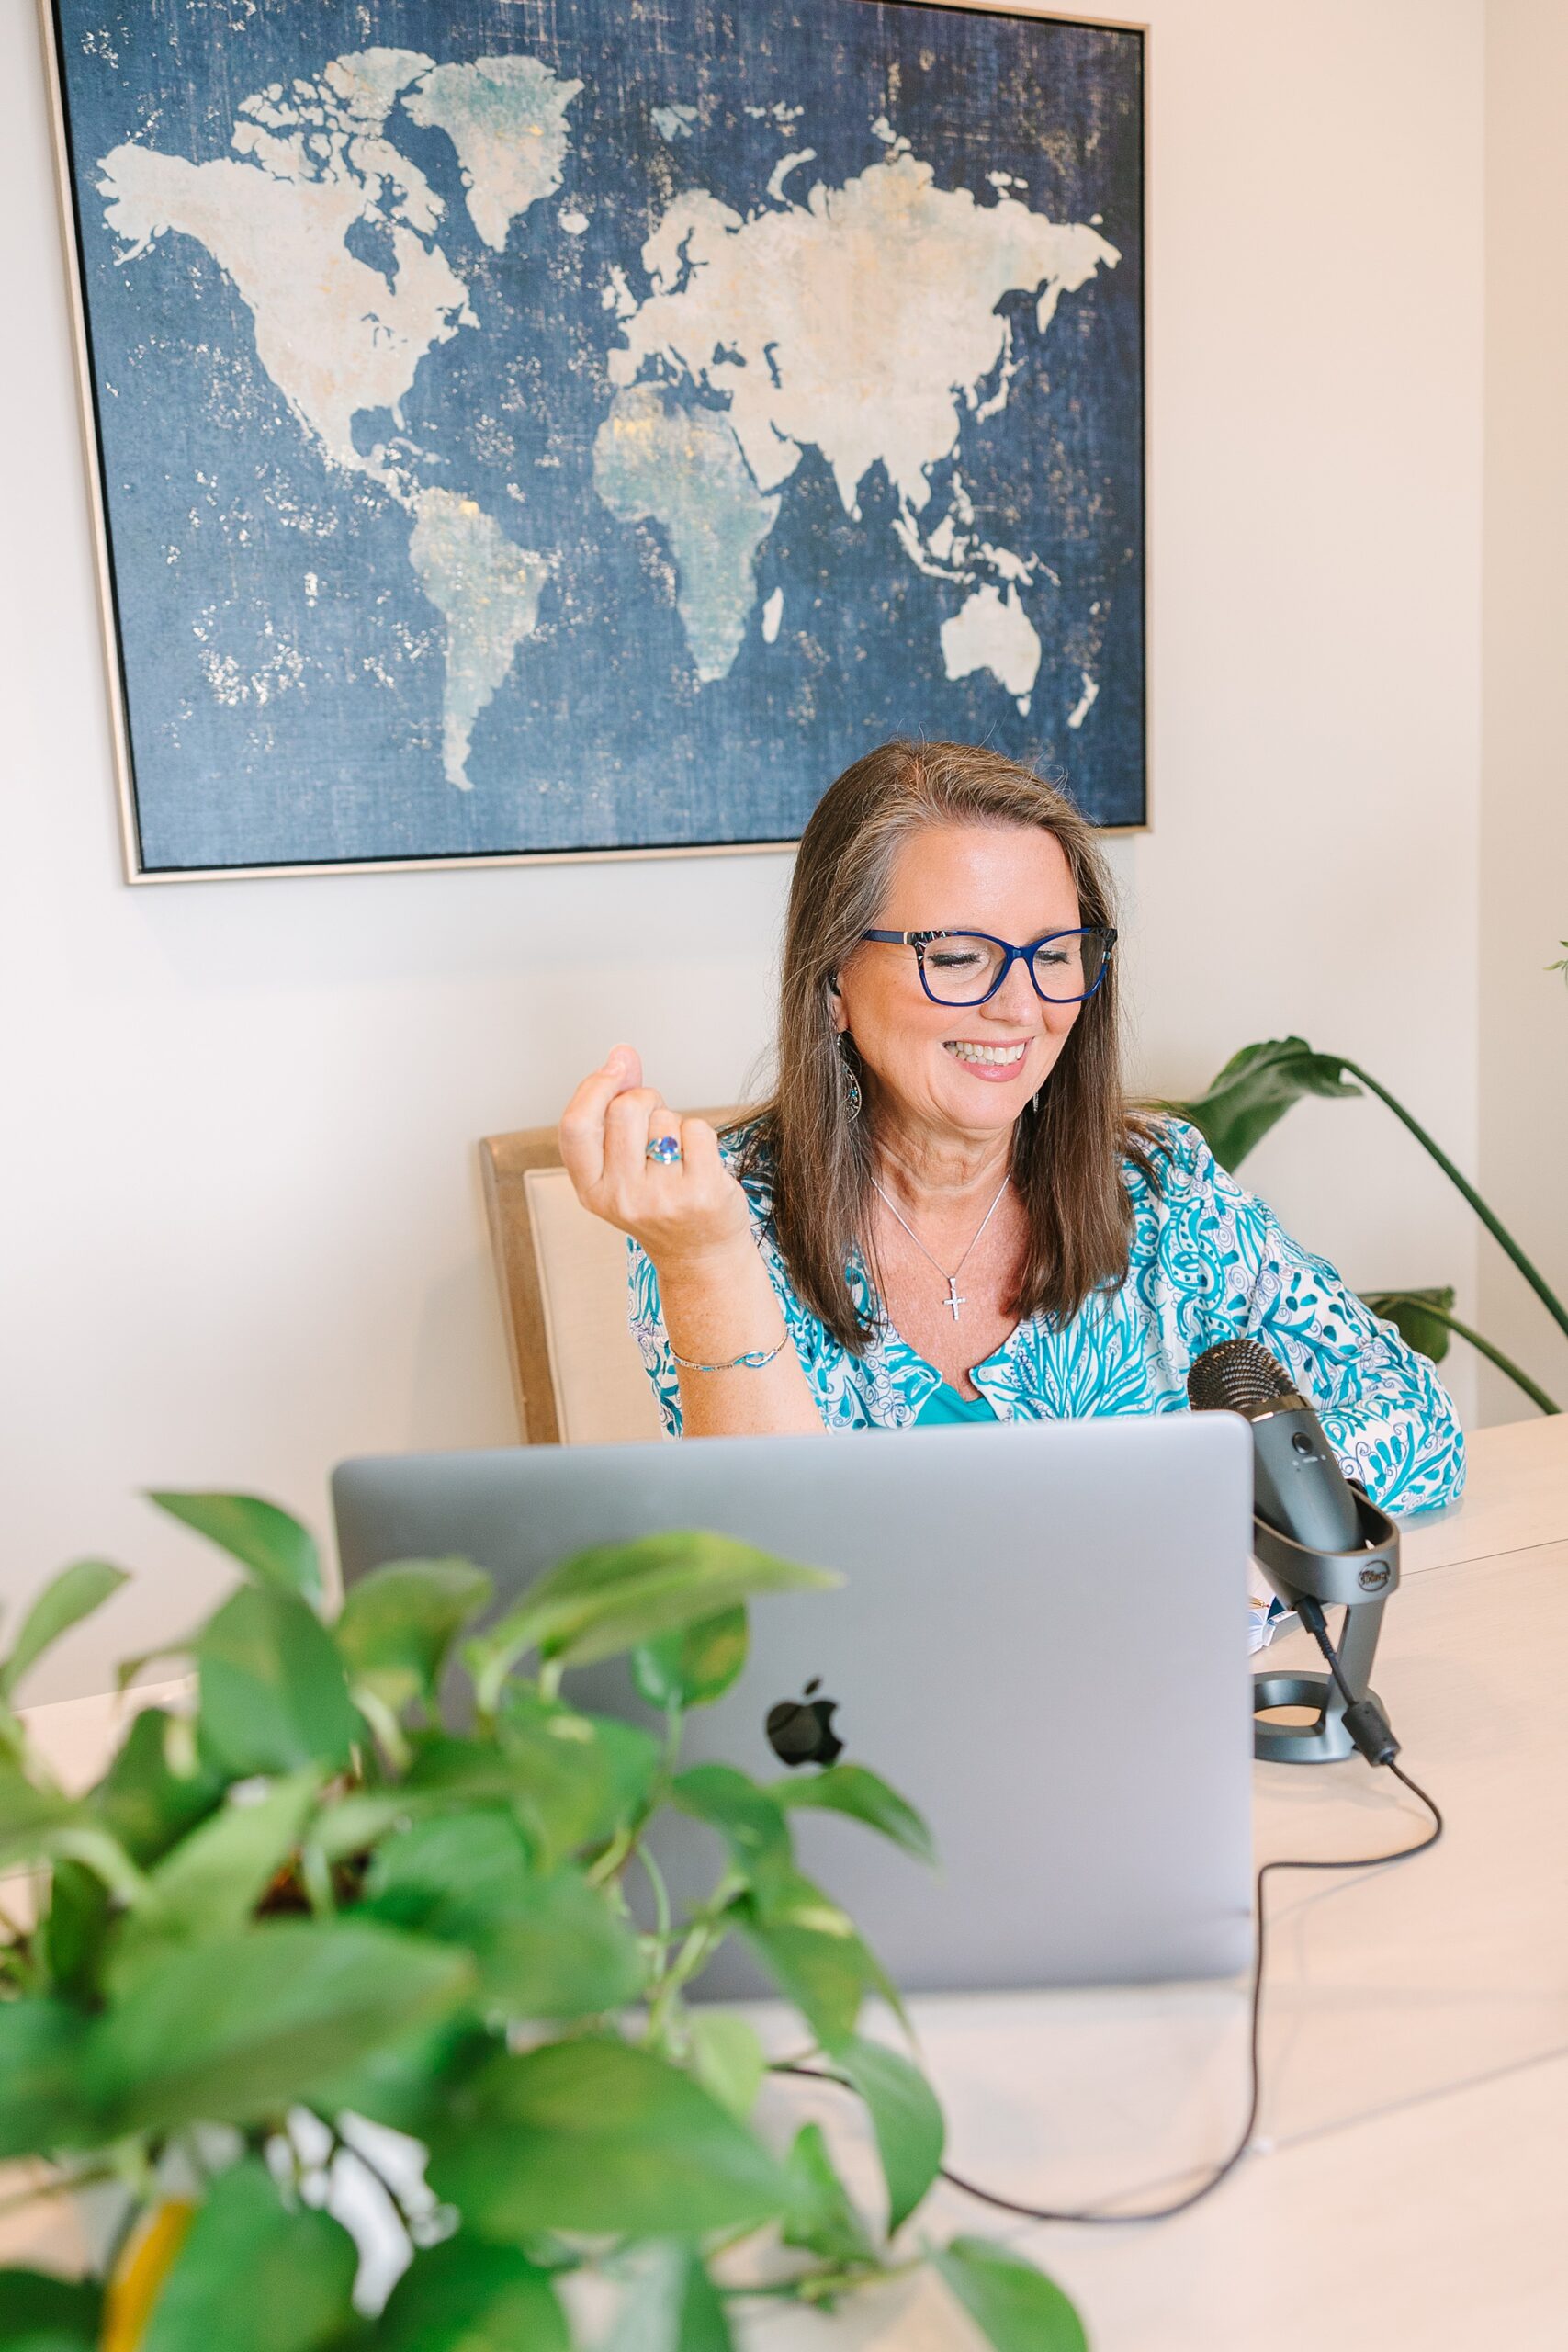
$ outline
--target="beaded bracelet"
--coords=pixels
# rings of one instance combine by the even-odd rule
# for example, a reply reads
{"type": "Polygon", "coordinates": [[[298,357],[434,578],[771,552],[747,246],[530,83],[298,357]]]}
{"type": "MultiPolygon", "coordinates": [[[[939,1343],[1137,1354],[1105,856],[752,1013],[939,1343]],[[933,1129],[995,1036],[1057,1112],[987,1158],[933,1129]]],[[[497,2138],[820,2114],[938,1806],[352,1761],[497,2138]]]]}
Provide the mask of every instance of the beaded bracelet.
{"type": "Polygon", "coordinates": [[[760,1369],[772,1363],[782,1351],[788,1337],[787,1333],[769,1351],[750,1351],[720,1363],[708,1363],[688,1359],[678,1353],[671,1344],[670,1352],[674,1363],[682,1368],[696,1370],[703,1373],[717,1373],[738,1368],[760,1369]]]}

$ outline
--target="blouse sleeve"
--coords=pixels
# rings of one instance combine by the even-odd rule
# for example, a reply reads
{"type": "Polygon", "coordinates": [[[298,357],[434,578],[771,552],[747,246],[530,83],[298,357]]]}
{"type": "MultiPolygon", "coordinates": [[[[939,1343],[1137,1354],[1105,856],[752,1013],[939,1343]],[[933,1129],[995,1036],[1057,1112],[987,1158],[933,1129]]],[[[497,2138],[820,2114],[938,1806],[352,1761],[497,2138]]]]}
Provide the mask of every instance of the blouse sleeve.
{"type": "Polygon", "coordinates": [[[1220,1327],[1204,1340],[1205,1346],[1232,1336],[1253,1336],[1287,1368],[1316,1410],[1344,1470],[1361,1482],[1373,1502],[1390,1513],[1410,1513],[1452,1502],[1462,1491],[1465,1471],[1464,1438],[1457,1412],[1431,1362],[1408,1345],[1393,1324],[1374,1316],[1327,1261],[1304,1250],[1284,1230],[1269,1208],[1222,1170],[1195,1129],[1177,1130],[1197,1189],[1208,1195],[1210,1233],[1232,1277],[1221,1285],[1220,1327]]]}
{"type": "Polygon", "coordinates": [[[640,1246],[628,1235],[628,1322],[654,1392],[665,1435],[679,1438],[682,1432],[679,1376],[664,1326],[657,1272],[640,1246]]]}

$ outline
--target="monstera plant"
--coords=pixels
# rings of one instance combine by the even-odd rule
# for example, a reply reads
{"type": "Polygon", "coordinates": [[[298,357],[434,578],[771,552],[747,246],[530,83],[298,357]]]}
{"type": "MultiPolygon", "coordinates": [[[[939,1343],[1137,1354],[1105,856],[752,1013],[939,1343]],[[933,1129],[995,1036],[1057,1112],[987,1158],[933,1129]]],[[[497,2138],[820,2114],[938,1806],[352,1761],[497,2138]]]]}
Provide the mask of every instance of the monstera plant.
{"type": "MultiPolygon", "coordinates": [[[[1382,1101],[1442,1170],[1564,1332],[1568,1334],[1568,1311],[1505,1227],[1428,1132],[1382,1085],[1347,1057],[1317,1052],[1301,1038],[1293,1036],[1247,1046],[1227,1062],[1201,1098],[1163,1104],[1201,1129],[1220,1164],[1233,1172],[1292,1105],[1306,1095],[1344,1099],[1367,1091],[1382,1101]]],[[[1447,1352],[1450,1333],[1461,1337],[1516,1384],[1544,1414],[1562,1409],[1528,1374],[1497,1347],[1453,1314],[1454,1289],[1450,1286],[1364,1294],[1366,1304],[1377,1314],[1396,1323],[1410,1344],[1438,1362],[1447,1352]]]]}
{"type": "Polygon", "coordinates": [[[682,1718],[730,1687],[745,1661],[749,1600],[829,1579],[711,1533],[661,1535],[569,1559],[493,1623],[488,1577],[461,1559],[397,1562],[358,1582],[329,1622],[314,1544],[300,1524],[265,1501],[190,1492],[154,1498],[239,1564],[238,1586],[187,1642],[192,1702],[138,1713],[97,1786],[69,1795],[51,1779],[14,1707],[18,1686],[44,1648],[124,1581],[107,1564],[77,1563],[36,1600],[0,1672],[0,1864],[32,1871],[36,1903],[0,1929],[0,2141],[10,2201],[76,2196],[101,2245],[91,2276],[0,2269],[0,2345],[52,2352],[557,2352],[586,2340],[637,2352],[726,2352],[746,2311],[791,2298],[821,2311],[930,2259],[982,2340],[1009,2352],[1083,2352],[1083,2333],[1066,2296],[1032,2265],[979,2239],[927,2240],[917,2218],[942,2163],[942,2113],[911,2055],[861,2030],[867,1998],[899,2003],[848,1917],[796,1867],[790,1816],[801,1804],[835,1809],[930,1861],[920,1818],[868,1768],[845,1762],[764,1784],[720,1764],[681,1767],[682,1718]],[[742,1937],[801,2020],[775,2075],[749,2020],[688,1997],[716,1947],[742,1937]],[[852,2199],[820,2125],[787,2119],[800,2072],[824,2073],[863,2107],[884,2179],[874,2213],[852,2199]],[[647,1837],[665,1806],[707,1824],[722,1862],[706,1897],[676,1917],[647,1837]],[[571,1667],[625,1652],[662,1733],[580,1711],[562,1693],[571,1667]],[[637,1918],[627,1897],[633,1873],[649,1894],[637,1918]]]}

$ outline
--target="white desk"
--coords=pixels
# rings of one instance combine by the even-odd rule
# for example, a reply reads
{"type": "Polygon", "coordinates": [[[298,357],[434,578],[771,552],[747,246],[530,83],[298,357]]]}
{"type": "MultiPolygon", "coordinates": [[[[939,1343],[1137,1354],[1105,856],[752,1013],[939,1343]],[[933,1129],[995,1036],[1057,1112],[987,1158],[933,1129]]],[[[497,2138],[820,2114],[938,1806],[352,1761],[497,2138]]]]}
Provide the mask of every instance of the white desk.
{"type": "Polygon", "coordinates": [[[1467,1560],[1495,1556],[1568,1537],[1568,1414],[1494,1427],[1470,1435],[1467,1443],[1469,1472],[1464,1499],[1451,1510],[1425,1515],[1405,1532],[1402,1545],[1402,1572],[1407,1575],[1467,1560]]]}
{"type": "MultiPolygon", "coordinates": [[[[1568,2343],[1568,1415],[1478,1433],[1466,1502],[1404,1537],[1405,1584],[1387,1614],[1376,1676],[1414,1776],[1430,1785],[1450,1825],[1436,1851],[1392,1871],[1272,1881],[1259,2148],[1208,2202],[1175,2221],[1125,2229],[1025,2228],[945,2190],[921,2214],[922,2232],[1009,2236],[1062,2280],[1100,2352],[1471,2352],[1496,2342],[1513,2352],[1560,2352],[1568,2343]]],[[[925,2059],[942,2094],[956,2166],[1023,2199],[1070,2205],[1156,2199],[1198,2179],[1232,2142],[1245,2105],[1246,1987],[1225,1984],[920,1999],[912,2005],[925,2059]]],[[[1416,1833],[1426,1819],[1395,1782],[1354,1760],[1333,1768],[1258,1768],[1258,1855],[1373,1851],[1416,1833]]],[[[753,2308],[741,2331],[750,2352],[973,2352],[978,2339],[937,2285],[925,2279],[845,2305],[834,2324],[784,2307],[753,2308]]],[[[819,2114],[853,2182],[874,2196],[876,2169],[849,2100],[794,2085],[768,2093],[793,2119],[819,2114]]],[[[59,1770],[89,1778],[106,1745],[107,1704],[35,1711],[59,1770]]],[[[33,2222],[29,2258],[70,2258],[33,2222]]],[[[1303,1636],[1269,1656],[1317,1660],[1303,1636]]]]}
{"type": "MultiPolygon", "coordinates": [[[[1390,1871],[1271,1880],[1259,2147],[1209,2201],[1170,2222],[1112,2230],[1021,2226],[945,2190],[928,2211],[928,2227],[1008,2237],[1051,2271],[1077,2301],[1098,2352],[1474,2352],[1478,2343],[1543,2352],[1568,2346],[1568,1417],[1483,1432],[1473,1441],[1471,1493],[1463,1506],[1405,1537],[1406,1585],[1389,1608],[1375,1679],[1404,1747],[1401,1759],[1445,1809],[1449,1832],[1435,1851],[1390,1871]]],[[[919,1999],[912,2005],[924,2058],[944,2098],[955,2167],[1023,2200],[1069,2206],[1156,2201],[1195,2182],[1232,2143],[1246,2104],[1246,1987],[1224,1984],[919,1999]]],[[[1354,1759],[1338,1767],[1258,1767],[1258,1858],[1378,1850],[1418,1833],[1427,1818],[1393,1781],[1354,1759]]],[[[758,2352],[972,2352],[976,2339],[939,2288],[924,2281],[840,2317],[839,2334],[795,2312],[760,2312],[746,2337],[758,2352]]],[[[875,2180],[847,2102],[825,2093],[813,2101],[858,2184],[875,2180]]],[[[1271,1651],[1270,1661],[1320,1663],[1304,1635],[1271,1651]]]]}

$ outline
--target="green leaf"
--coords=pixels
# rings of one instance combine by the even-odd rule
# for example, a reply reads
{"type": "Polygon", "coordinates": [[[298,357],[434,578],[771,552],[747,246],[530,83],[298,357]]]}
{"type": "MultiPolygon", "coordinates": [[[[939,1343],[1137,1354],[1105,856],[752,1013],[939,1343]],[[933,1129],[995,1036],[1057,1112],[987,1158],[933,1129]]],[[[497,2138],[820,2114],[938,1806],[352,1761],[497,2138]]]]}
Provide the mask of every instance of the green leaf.
{"type": "Polygon", "coordinates": [[[1344,1057],[1316,1053],[1303,1038],[1293,1036],[1246,1046],[1224,1065],[1203,1095],[1192,1101],[1169,1102],[1162,1105],[1199,1128],[1221,1165],[1232,1172],[1292,1105],[1306,1095],[1340,1099],[1359,1095],[1363,1090],[1344,1080],[1344,1057]]]}
{"type": "Polygon", "coordinates": [[[589,1713],[581,1718],[592,1726],[596,1743],[604,1760],[608,1784],[607,1809],[599,1835],[605,1838],[648,1808],[655,1783],[665,1763],[660,1742],[642,1727],[611,1717],[589,1713]]]}
{"type": "Polygon", "coordinates": [[[426,1820],[460,1812],[466,1803],[480,1801],[444,1788],[411,1789],[406,1782],[381,1788],[356,1790],[321,1808],[310,1826],[310,1843],[331,1863],[370,1853],[389,1836],[426,1820]]]}
{"type": "Polygon", "coordinates": [[[748,1613],[743,1604],[660,1635],[636,1647],[631,1654],[631,1669],[637,1688],[647,1703],[662,1713],[712,1703],[735,1683],[745,1665],[749,1638],[748,1613]]]}
{"type": "Polygon", "coordinates": [[[226,1782],[208,1759],[197,1757],[189,1775],[174,1772],[168,1761],[167,1734],[175,1718],[161,1708],[147,1708],[137,1713],[103,1781],[88,1801],[96,1816],[142,1868],[150,1866],[222,1802],[226,1782]]]}
{"type": "Polygon", "coordinates": [[[321,1598],[321,1579],[317,1545],[307,1529],[277,1506],[257,1498],[209,1492],[168,1490],[151,1492],[148,1499],[241,1561],[261,1586],[309,1600],[321,1598]]]}
{"type": "Polygon", "coordinates": [[[110,1938],[111,1904],[107,1887],[83,1864],[70,1860],[58,1860],[51,1872],[48,1909],[41,1924],[42,1949],[52,1987],[78,2006],[98,2006],[103,1962],[110,1938]]]}
{"type": "Polygon", "coordinates": [[[794,1857],[788,1824],[773,1794],[733,1767],[716,1762],[696,1766],[676,1776],[671,1786],[671,1799],[679,1809],[716,1828],[728,1848],[735,1868],[759,1890],[794,1875],[794,1857]]]}
{"type": "Polygon", "coordinates": [[[794,1872],[770,1877],[765,1894],[754,1891],[738,1898],[730,1913],[783,1994],[801,2011],[823,2048],[837,2053],[852,2034],[864,1996],[880,1983],[878,1967],[845,1914],[828,1895],[803,1876],[794,1872]]]}
{"type": "Polygon", "coordinates": [[[65,1856],[84,1863],[117,1893],[127,1898],[140,1891],[141,1881],[129,1857],[85,1804],[38,1788],[13,1766],[0,1765],[0,1870],[65,1856]]]}
{"type": "Polygon", "coordinates": [[[210,1620],[196,1641],[202,1737],[221,1767],[235,1778],[288,1773],[313,1763],[334,1768],[346,1762],[361,1727],[350,1700],[343,1662],[329,1633],[305,1601],[265,1586],[243,1588],[210,1620]]]}
{"type": "Polygon", "coordinates": [[[611,1907],[607,1899],[572,1871],[535,1881],[510,1916],[468,1939],[479,1965],[482,1994],[513,2018],[564,2020],[604,2014],[635,2000],[644,1989],[646,1971],[635,1933],[611,1907]]]}
{"type": "Polygon", "coordinates": [[[353,2320],[352,2290],[358,2261],[354,2243],[344,2229],[321,2211],[285,2206],[263,2163],[249,2157],[218,2177],[195,2216],[179,2254],[154,2304],[139,2352],[315,2352],[336,2337],[353,2320]]]}
{"type": "Polygon", "coordinates": [[[1450,1284],[1407,1292],[1361,1294],[1362,1301],[1375,1317],[1393,1322],[1407,1344],[1435,1363],[1444,1360],[1452,1338],[1449,1325],[1438,1316],[1423,1311],[1430,1306],[1452,1311],[1456,1290],[1450,1284]]]}
{"type": "Polygon", "coordinates": [[[513,1815],[502,1807],[487,1807],[412,1823],[382,1840],[375,1851],[366,1881],[364,1908],[387,1923],[443,1936],[486,1927],[522,1899],[534,1874],[525,1837],[513,1815]]]}
{"type": "Polygon", "coordinates": [[[83,2144],[94,2138],[94,2124],[80,2098],[79,2069],[87,2030],[80,2013],[50,1997],[28,1996],[0,2003],[0,2157],[39,2154],[83,2144]]]}
{"type": "Polygon", "coordinates": [[[714,2098],[739,2120],[745,2121],[753,2109],[764,2070],[763,2051],[755,2029],[743,2018],[705,2006],[693,2011],[689,2018],[690,2070],[714,2098]]]}
{"type": "Polygon", "coordinates": [[[465,1625],[487,1605],[493,1590],[491,1578],[466,1560],[446,1559],[393,1562],[377,1568],[349,1589],[333,1632],[353,1682],[368,1686],[389,1708],[400,1709],[412,1698],[433,1699],[452,1643],[465,1625]]]}
{"type": "Polygon", "coordinates": [[[812,2121],[801,2127],[787,2159],[791,2195],[780,2234],[784,2244],[810,2251],[838,2266],[874,2260],[874,2248],[832,2164],[820,2126],[812,2121]]]}
{"type": "Polygon", "coordinates": [[[602,2352],[735,2352],[722,2298],[710,2278],[698,2248],[682,2240],[664,2240],[637,2249],[636,2272],[602,2352]]]}
{"type": "MultiPolygon", "coordinates": [[[[659,1744],[646,1732],[540,1699],[534,1691],[514,1687],[509,1693],[497,1729],[500,1755],[511,1777],[513,1803],[534,1844],[538,1865],[547,1870],[581,1848],[600,1844],[645,1804],[660,1762],[659,1744]]],[[[410,1781],[423,1786],[429,1767],[423,1757],[410,1781]]]]}
{"type": "Polygon", "coordinates": [[[340,1917],[330,1922],[275,1919],[182,1951],[151,1967],[94,2028],[81,2066],[85,2089],[119,2132],[170,2129],[195,2120],[244,2124],[268,2120],[393,2037],[435,2021],[473,1994],[476,1970],[468,1954],[376,1925],[340,1917]]]}
{"type": "Polygon", "coordinates": [[[581,2039],[493,2059],[453,2103],[453,2124],[437,2140],[429,2176],[434,2188],[484,2235],[511,2238],[539,2230],[692,2236],[757,2221],[782,2211],[788,2198],[784,2175],[765,2149],[696,2084],[649,2051],[607,2039],[581,2039]]]}
{"type": "Polygon", "coordinates": [[[297,1849],[321,1782],[320,1768],[312,1766],[278,1781],[254,1802],[225,1804],[173,1849],[149,1876],[143,1898],[123,1922],[110,1964],[108,1982],[114,1994],[125,1993],[135,1977],[184,1941],[238,1929],[254,1910],[275,1876],[297,1849]]]}
{"type": "Polygon", "coordinates": [[[654,1534],[626,1544],[598,1547],[573,1556],[536,1582],[521,1604],[468,1650],[481,1711],[492,1711],[504,1680],[518,1658],[536,1647],[545,1658],[581,1666],[637,1646],[669,1630],[710,1618],[756,1593],[835,1586],[839,1577],[795,1566],[728,1537],[706,1532],[654,1534]]]}
{"type": "Polygon", "coordinates": [[[921,1861],[934,1866],[938,1859],[931,1833],[921,1815],[876,1774],[862,1765],[836,1764],[816,1772],[785,1777],[769,1784],[771,1795],[784,1807],[818,1807],[851,1816],[881,1833],[921,1861]]]}
{"type": "Polygon", "coordinates": [[[82,1824],[87,1817],[85,1806],[59,1793],[39,1790],[15,1766],[0,1765],[0,1870],[6,1870],[44,1858],[58,1849],[53,1841],[56,1831],[82,1824]]]}
{"type": "Polygon", "coordinates": [[[69,2279],[26,2268],[0,2268],[0,2344],[9,2352],[96,2352],[102,2323],[103,2290],[93,2279],[69,2279]]]}
{"type": "Polygon", "coordinates": [[[1044,2274],[1021,2257],[985,2240],[961,2236],[933,2254],[934,2264],[946,2285],[997,2352],[1088,2352],[1088,2341],[1081,2322],[1068,2299],[1044,2274]]]}
{"type": "Polygon", "coordinates": [[[939,2173],[944,2147],[944,2123],[941,2108],[924,2075],[905,2057],[883,2045],[856,2035],[837,2050],[834,2059],[868,2109],[889,2195],[887,2234],[891,2239],[922,2200],[939,2173]]]}
{"type": "Polygon", "coordinates": [[[394,2289],[375,2334],[376,2352],[571,2352],[571,2339],[550,2278],[514,2247],[493,2244],[461,2232],[429,2251],[418,2253],[394,2289]]]}
{"type": "Polygon", "coordinates": [[[94,1612],[129,1579],[126,1572],[104,1561],[82,1560],[62,1571],[36,1597],[27,1613],[10,1655],[0,1668],[0,1698],[8,1699],[24,1676],[50,1646],[77,1623],[94,1612]]]}
{"type": "Polygon", "coordinates": [[[645,1973],[636,1936],[605,1898],[574,1871],[540,1878],[532,1869],[516,1824],[505,1814],[491,1812],[433,1820],[389,1839],[378,1849],[367,1881],[366,1908],[371,1916],[468,1946],[477,1959],[482,1995],[515,2018],[571,2018],[603,2013],[634,1999],[642,1989],[645,1973]]]}
{"type": "Polygon", "coordinates": [[[550,1870],[575,1851],[607,1836],[618,1809],[610,1758],[588,1719],[570,1710],[541,1703],[525,1709],[517,1693],[500,1725],[501,1752],[512,1778],[513,1803],[527,1832],[539,1867],[550,1870]]]}
{"type": "Polygon", "coordinates": [[[495,2049],[493,2037],[477,2024],[468,2010],[459,2009],[454,2016],[387,2038],[368,2052],[323,2075],[311,2089],[311,2103],[322,2115],[336,2116],[347,2111],[422,2139],[444,2111],[453,2086],[468,2079],[495,2049]]]}

